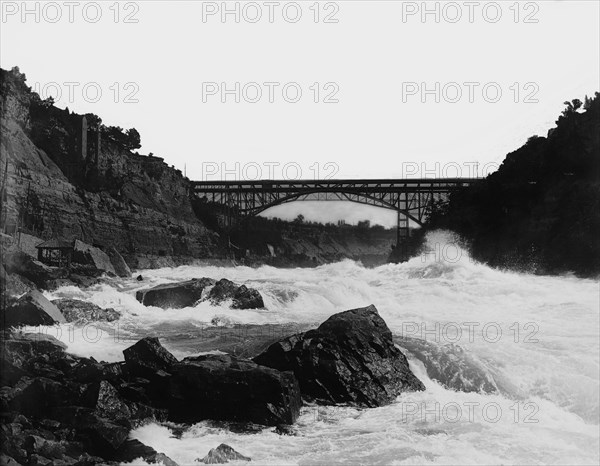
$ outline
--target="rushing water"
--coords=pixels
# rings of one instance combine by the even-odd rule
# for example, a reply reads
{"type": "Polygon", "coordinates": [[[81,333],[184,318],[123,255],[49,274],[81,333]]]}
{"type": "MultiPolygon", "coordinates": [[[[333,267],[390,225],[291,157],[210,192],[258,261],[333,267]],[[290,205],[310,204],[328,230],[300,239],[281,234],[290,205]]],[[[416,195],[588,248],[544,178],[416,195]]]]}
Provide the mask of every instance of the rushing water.
{"type": "Polygon", "coordinates": [[[435,233],[427,237],[431,253],[411,259],[408,263],[368,269],[349,261],[308,269],[188,267],[142,271],[145,281],[126,280],[83,290],[68,287],[57,290],[50,297],[71,297],[88,300],[103,307],[114,307],[124,315],[117,323],[100,326],[48,328],[48,332],[58,336],[77,354],[108,361],[122,360],[121,350],[145,335],[160,336],[162,343],[178,357],[196,354],[206,326],[242,324],[297,324],[299,329],[321,322],[338,311],[374,304],[394,334],[422,338],[435,345],[457,345],[465,351],[454,354],[476,360],[501,389],[494,393],[468,393],[448,389],[428,376],[424,365],[408,353],[411,367],[428,388],[425,392],[402,394],[394,404],[382,408],[359,410],[346,407],[305,407],[292,435],[277,435],[271,427],[255,433],[234,433],[222,426],[202,421],[176,436],[167,426],[149,425],[134,430],[131,435],[183,464],[190,464],[221,443],[227,443],[259,464],[599,464],[599,282],[571,277],[544,277],[495,270],[475,262],[451,244],[449,234],[435,233]],[[195,308],[171,310],[144,307],[135,300],[135,290],[159,284],[202,276],[225,278],[257,288],[265,298],[266,310],[234,310],[202,304],[195,308]]]}

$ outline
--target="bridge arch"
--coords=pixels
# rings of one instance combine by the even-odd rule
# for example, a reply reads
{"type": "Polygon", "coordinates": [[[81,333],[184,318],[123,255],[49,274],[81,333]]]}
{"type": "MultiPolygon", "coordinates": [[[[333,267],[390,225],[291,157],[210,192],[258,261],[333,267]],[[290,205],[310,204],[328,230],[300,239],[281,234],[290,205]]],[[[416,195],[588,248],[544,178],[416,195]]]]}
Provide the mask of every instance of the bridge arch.
{"type": "Polygon", "coordinates": [[[244,212],[246,215],[255,216],[273,207],[287,203],[296,202],[309,201],[350,202],[382,208],[395,211],[405,216],[419,225],[423,227],[423,219],[419,219],[408,210],[404,210],[391,203],[367,194],[358,194],[341,190],[335,193],[315,189],[300,193],[292,194],[282,197],[274,201],[244,212]],[[328,195],[323,198],[319,198],[320,195],[328,195]]]}
{"type": "Polygon", "coordinates": [[[437,179],[357,179],[301,180],[219,181],[210,181],[192,182],[191,186],[195,194],[200,197],[205,197],[208,201],[225,206],[230,216],[253,216],[275,206],[290,202],[311,200],[318,201],[349,201],[398,211],[398,242],[409,234],[409,219],[422,226],[429,208],[435,201],[447,199],[450,193],[475,183],[479,179],[465,178],[439,178],[437,179]]]}

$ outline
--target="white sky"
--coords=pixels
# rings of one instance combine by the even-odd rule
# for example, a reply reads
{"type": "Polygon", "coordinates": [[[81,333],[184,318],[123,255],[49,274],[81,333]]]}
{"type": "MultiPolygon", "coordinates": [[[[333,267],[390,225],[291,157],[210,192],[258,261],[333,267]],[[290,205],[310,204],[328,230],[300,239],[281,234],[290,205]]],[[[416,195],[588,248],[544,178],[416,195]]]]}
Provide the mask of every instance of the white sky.
{"type": "MultiPolygon", "coordinates": [[[[230,14],[223,23],[219,14],[203,18],[202,11],[222,7],[221,2],[165,1],[120,2],[118,23],[114,21],[114,1],[100,2],[101,19],[92,24],[96,8],[87,1],[74,6],[73,23],[69,22],[69,6],[64,2],[26,2],[29,9],[39,8],[39,15],[21,16],[23,2],[2,2],[0,64],[5,70],[17,65],[27,76],[29,85],[57,96],[50,83],[60,83],[62,96],[56,105],[81,113],[92,112],[101,116],[105,124],[137,128],[142,136],[142,153],[151,152],[186,172],[190,179],[314,177],[335,174],[335,178],[473,175],[475,161],[483,175],[534,134],[545,135],[563,108],[564,100],[588,96],[600,89],[600,1],[521,1],[501,1],[499,10],[489,2],[475,2],[471,23],[468,2],[425,2],[428,9],[440,8],[439,23],[431,13],[423,22],[419,12],[408,16],[413,7],[421,9],[422,2],[382,1],[319,2],[320,22],[314,23],[314,1],[299,1],[302,18],[296,23],[287,22],[282,13],[284,5],[290,21],[296,9],[284,0],[274,7],[274,21],[269,23],[269,6],[264,2],[255,2],[264,16],[256,23],[249,22],[258,10],[246,2],[226,2],[232,10],[239,3],[240,23],[230,14]],[[263,96],[258,103],[219,100],[221,95],[202,95],[203,82],[235,84],[260,83],[263,96]],[[424,104],[419,95],[403,95],[403,83],[427,83],[428,88],[458,82],[464,95],[456,104],[429,96],[424,104]],[[325,82],[336,83],[338,103],[313,103],[312,83],[321,83],[320,101],[333,88],[323,89],[325,82]],[[285,102],[281,90],[284,83],[298,83],[303,96],[297,104],[285,102]],[[497,103],[486,102],[481,90],[485,83],[497,83],[503,94],[497,103]],[[97,86],[103,91],[97,103],[83,97],[82,87],[88,83],[91,98],[97,86]],[[267,82],[277,82],[273,103],[269,103],[267,82]],[[124,103],[125,96],[137,87],[136,103],[124,103]],[[479,83],[470,102],[466,82],[479,83]],[[519,103],[514,103],[513,83],[520,83],[519,103]],[[324,16],[335,11],[336,23],[323,23],[324,16]],[[121,89],[117,103],[111,87],[116,81],[121,89]],[[70,100],[68,82],[79,83],[70,100]],[[532,90],[537,103],[523,102],[532,90]],[[123,22],[129,12],[138,23],[123,22]],[[491,22],[498,10],[503,16],[495,23],[491,22]],[[459,9],[463,17],[452,24],[459,9]],[[53,23],[58,11],[63,16],[53,23]]],[[[285,217],[302,213],[310,219],[326,220],[367,218],[388,225],[395,223],[395,213],[349,203],[344,205],[299,203],[278,207],[277,215],[285,217]]],[[[446,87],[448,100],[455,96],[455,88],[446,87]]]]}

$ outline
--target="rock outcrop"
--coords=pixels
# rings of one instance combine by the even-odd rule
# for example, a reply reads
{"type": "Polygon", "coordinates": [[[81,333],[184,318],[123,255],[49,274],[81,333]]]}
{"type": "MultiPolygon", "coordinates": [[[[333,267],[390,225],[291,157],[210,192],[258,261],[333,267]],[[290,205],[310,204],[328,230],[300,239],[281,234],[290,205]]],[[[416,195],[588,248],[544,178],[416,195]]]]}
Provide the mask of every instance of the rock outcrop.
{"type": "Polygon", "coordinates": [[[208,278],[194,279],[182,282],[160,285],[145,290],[141,290],[136,293],[136,299],[146,306],[153,306],[160,307],[164,309],[172,308],[176,309],[194,306],[199,301],[202,299],[205,288],[215,285],[216,281],[208,278]]]}
{"type": "Polygon", "coordinates": [[[156,306],[165,309],[177,309],[194,306],[203,301],[208,301],[215,306],[227,301],[231,300],[231,307],[235,309],[251,309],[264,308],[264,300],[258,291],[252,288],[248,288],[244,285],[238,285],[226,279],[222,279],[217,282],[213,279],[204,277],[199,279],[194,279],[182,282],[159,285],[149,289],[141,290],[136,293],[136,300],[147,306],[156,306]]]}
{"type": "Polygon", "coordinates": [[[253,359],[256,363],[284,371],[293,371],[299,382],[302,395],[308,399],[327,404],[345,403],[356,406],[372,407],[379,406],[392,402],[397,396],[406,391],[423,390],[424,386],[411,371],[406,358],[393,343],[391,332],[375,307],[371,306],[347,311],[333,315],[316,329],[286,338],[272,345],[264,352],[253,359]]]}
{"type": "Polygon", "coordinates": [[[112,308],[103,309],[92,303],[75,299],[62,298],[51,301],[51,302],[61,311],[67,322],[84,322],[82,323],[102,321],[111,322],[119,319],[121,314],[112,308]]]}
{"type": "Polygon", "coordinates": [[[130,429],[143,423],[166,421],[167,411],[147,405],[127,396],[128,392],[122,386],[132,381],[120,364],[98,363],[92,359],[76,357],[65,352],[65,345],[54,338],[43,334],[7,333],[3,334],[3,343],[0,361],[0,415],[3,421],[0,436],[4,464],[100,464],[128,462],[141,457],[147,462],[160,462],[171,466],[175,464],[172,460],[137,441],[128,439],[130,429]]]}
{"type": "Polygon", "coordinates": [[[190,181],[178,170],[165,163],[163,159],[136,154],[113,137],[97,115],[87,114],[88,147],[82,152],[81,141],[83,116],[58,108],[41,98],[27,86],[24,75],[16,68],[10,71],[0,70],[0,129],[2,136],[0,143],[0,167],[8,161],[5,211],[7,225],[15,225],[23,209],[27,208],[26,221],[18,226],[39,237],[57,236],[67,240],[79,239],[89,244],[115,247],[133,268],[146,268],[158,265],[177,265],[222,254],[216,234],[207,229],[195,216],[190,203],[190,181]]]}
{"type": "Polygon", "coordinates": [[[114,269],[117,276],[124,278],[131,278],[132,273],[130,268],[122,256],[117,250],[114,246],[109,246],[105,251],[108,256],[109,257],[114,269]]]}
{"type": "Polygon", "coordinates": [[[232,300],[231,307],[235,309],[253,309],[264,308],[264,303],[262,297],[258,291],[252,288],[248,288],[244,285],[239,286],[227,279],[221,279],[213,286],[209,293],[208,298],[213,304],[220,304],[227,300],[232,300]]]}
{"type": "Polygon", "coordinates": [[[292,372],[283,372],[259,365],[249,360],[238,359],[228,355],[204,355],[187,358],[172,367],[171,392],[169,419],[175,422],[197,422],[204,419],[244,422],[267,425],[291,424],[297,419],[302,403],[298,383],[292,372]]]}
{"type": "Polygon", "coordinates": [[[230,461],[251,461],[251,458],[245,456],[237,452],[233,448],[226,444],[221,444],[216,448],[212,448],[209,452],[205,457],[201,459],[197,459],[196,461],[206,464],[222,464],[227,463],[230,461]]]}
{"type": "Polygon", "coordinates": [[[58,323],[65,323],[66,319],[58,308],[38,291],[34,290],[24,295],[15,302],[7,307],[5,311],[5,325],[8,327],[15,327],[27,325],[33,326],[42,325],[52,325],[58,323]]]}
{"type": "Polygon", "coordinates": [[[81,264],[92,265],[98,270],[114,275],[117,275],[109,256],[105,252],[98,248],[90,245],[78,240],[75,240],[73,246],[73,261],[81,264]]]}

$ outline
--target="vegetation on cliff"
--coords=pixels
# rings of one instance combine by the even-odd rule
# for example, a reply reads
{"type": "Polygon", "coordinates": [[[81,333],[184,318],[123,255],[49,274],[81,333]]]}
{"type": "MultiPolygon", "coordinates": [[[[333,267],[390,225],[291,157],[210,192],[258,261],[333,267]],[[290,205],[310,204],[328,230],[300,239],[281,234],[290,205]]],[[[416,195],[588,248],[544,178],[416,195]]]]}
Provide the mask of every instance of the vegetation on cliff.
{"type": "Polygon", "coordinates": [[[445,228],[458,232],[469,245],[473,257],[491,265],[540,273],[556,273],[573,272],[583,276],[596,276],[600,270],[600,93],[593,98],[586,98],[584,103],[578,100],[564,103],[568,105],[546,137],[533,136],[519,149],[507,155],[499,170],[475,185],[452,196],[447,204],[435,206],[427,225],[428,229],[445,228]]]}

